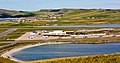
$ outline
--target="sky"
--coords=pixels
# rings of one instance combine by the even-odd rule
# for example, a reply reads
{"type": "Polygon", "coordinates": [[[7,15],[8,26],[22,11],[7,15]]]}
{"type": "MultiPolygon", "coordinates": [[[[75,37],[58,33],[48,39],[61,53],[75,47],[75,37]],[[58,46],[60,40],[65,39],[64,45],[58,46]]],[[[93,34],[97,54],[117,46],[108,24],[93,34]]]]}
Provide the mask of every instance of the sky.
{"type": "Polygon", "coordinates": [[[76,8],[81,9],[79,8],[86,9],[100,9],[98,8],[105,9],[120,9],[120,0],[0,0],[0,9],[7,9],[14,10],[23,11],[21,10],[28,11],[33,11],[43,9],[52,9],[67,8],[76,8]]]}

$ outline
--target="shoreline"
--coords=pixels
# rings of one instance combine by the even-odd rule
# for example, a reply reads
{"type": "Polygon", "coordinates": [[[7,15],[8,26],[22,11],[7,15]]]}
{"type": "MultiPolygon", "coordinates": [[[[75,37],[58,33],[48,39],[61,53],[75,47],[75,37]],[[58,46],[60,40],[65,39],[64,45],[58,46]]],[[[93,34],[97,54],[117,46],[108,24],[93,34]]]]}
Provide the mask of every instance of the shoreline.
{"type": "MultiPolygon", "coordinates": [[[[10,59],[10,60],[18,62],[26,62],[13,57],[12,54],[14,54],[16,52],[20,51],[24,49],[30,48],[38,46],[46,45],[50,45],[54,44],[52,45],[56,44],[54,45],[59,44],[99,44],[112,43],[120,43],[120,42],[110,42],[98,43],[99,42],[93,43],[79,43],[65,42],[49,42],[45,43],[40,43],[31,45],[27,45],[25,46],[12,49],[9,51],[7,51],[1,55],[1,57],[10,59]]],[[[113,52],[113,54],[114,54],[114,53],[113,52]]]]}
{"type": "Polygon", "coordinates": [[[20,51],[24,49],[30,48],[38,46],[45,45],[58,44],[67,44],[72,42],[66,42],[68,43],[62,42],[49,42],[47,43],[38,43],[40,44],[29,45],[17,48],[13,49],[12,49],[9,51],[7,51],[1,55],[1,57],[10,59],[11,60],[18,62],[25,62],[23,61],[13,57],[12,54],[14,54],[16,52],[20,51]]]}

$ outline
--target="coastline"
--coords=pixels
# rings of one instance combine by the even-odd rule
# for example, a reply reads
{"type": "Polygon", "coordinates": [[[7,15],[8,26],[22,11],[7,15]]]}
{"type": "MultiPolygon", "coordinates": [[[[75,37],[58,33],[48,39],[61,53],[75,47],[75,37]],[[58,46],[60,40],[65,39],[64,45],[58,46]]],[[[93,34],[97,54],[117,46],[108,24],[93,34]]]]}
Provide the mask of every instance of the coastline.
{"type": "MultiPolygon", "coordinates": [[[[100,42],[92,43],[79,43],[65,42],[49,42],[45,43],[40,43],[31,45],[27,45],[25,46],[12,49],[9,51],[7,51],[1,55],[1,57],[9,59],[16,62],[26,62],[13,57],[12,54],[14,54],[16,52],[20,51],[24,49],[30,48],[43,45],[47,45],[58,44],[103,44],[108,43],[112,43],[114,42],[110,42],[98,43],[100,42]]],[[[118,43],[120,42],[116,42],[114,43],[118,43]]]]}
{"type": "Polygon", "coordinates": [[[38,43],[40,44],[29,45],[17,48],[13,49],[12,49],[9,51],[7,51],[1,55],[1,57],[10,59],[11,60],[18,62],[25,62],[23,61],[13,57],[12,54],[14,54],[14,53],[22,50],[25,49],[38,46],[44,45],[57,44],[67,44],[72,42],[65,42],[67,43],[63,42],[48,42],[46,43],[38,43]]]}

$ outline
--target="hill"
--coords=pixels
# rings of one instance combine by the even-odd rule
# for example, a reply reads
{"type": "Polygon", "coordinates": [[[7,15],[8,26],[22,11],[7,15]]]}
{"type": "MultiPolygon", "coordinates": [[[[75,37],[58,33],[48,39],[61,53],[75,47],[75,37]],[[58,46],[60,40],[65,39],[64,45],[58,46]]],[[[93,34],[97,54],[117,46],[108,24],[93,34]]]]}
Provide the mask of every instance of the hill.
{"type": "Polygon", "coordinates": [[[53,15],[53,17],[56,15],[56,17],[59,13],[63,13],[64,14],[63,17],[59,18],[52,18],[47,17],[45,20],[49,20],[49,21],[47,24],[46,21],[45,22],[46,24],[53,25],[61,25],[59,26],[66,25],[73,25],[88,24],[120,24],[120,10],[118,9],[114,10],[116,9],[47,9],[49,10],[44,9],[36,12],[33,13],[36,13],[37,16],[44,15],[53,15]],[[53,22],[53,21],[50,20],[57,20],[53,22]]]}
{"type": "Polygon", "coordinates": [[[35,14],[31,12],[24,11],[20,11],[10,10],[0,9],[0,18],[13,18],[26,17],[35,16],[35,14]]]}
{"type": "Polygon", "coordinates": [[[120,9],[42,9],[38,11],[29,12],[27,11],[22,11],[6,10],[0,9],[0,18],[12,17],[16,18],[14,17],[25,17],[25,20],[22,22],[18,24],[14,24],[10,26],[43,26],[41,25],[46,26],[46,25],[49,26],[47,25],[51,26],[50,25],[54,26],[52,25],[67,26],[75,25],[86,24],[120,24],[120,9]],[[28,21],[30,20],[31,22],[28,21]]]}
{"type": "Polygon", "coordinates": [[[56,19],[58,20],[58,24],[56,21],[56,24],[61,25],[68,25],[66,24],[72,25],[87,24],[120,24],[120,9],[58,9],[52,10],[54,9],[50,9],[46,11],[42,10],[38,13],[40,13],[45,12],[43,13],[48,12],[52,12],[50,13],[55,12],[55,13],[59,12],[57,13],[61,12],[64,13],[64,17],[56,19]]]}

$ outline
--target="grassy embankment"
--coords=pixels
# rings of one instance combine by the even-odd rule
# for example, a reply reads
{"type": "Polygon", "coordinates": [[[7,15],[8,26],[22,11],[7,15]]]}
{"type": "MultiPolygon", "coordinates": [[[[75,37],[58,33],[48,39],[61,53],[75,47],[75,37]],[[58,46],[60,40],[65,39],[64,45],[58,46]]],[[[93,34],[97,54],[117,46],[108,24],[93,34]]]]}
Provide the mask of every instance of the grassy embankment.
{"type": "Polygon", "coordinates": [[[77,57],[65,58],[52,59],[44,60],[37,61],[27,62],[22,62],[25,63],[120,63],[120,54],[114,54],[108,55],[104,55],[100,54],[102,55],[90,56],[77,57]]]}
{"type": "Polygon", "coordinates": [[[3,52],[8,51],[15,48],[19,48],[24,46],[29,45],[41,43],[43,43],[43,41],[33,41],[35,42],[31,41],[22,41],[14,45],[12,45],[7,47],[1,48],[0,53],[5,53],[3,52]]]}
{"type": "Polygon", "coordinates": [[[6,31],[8,29],[4,28],[0,28],[0,33],[6,31]]]}
{"type": "Polygon", "coordinates": [[[0,57],[0,63],[18,63],[13,61],[12,61],[8,59],[0,57]]]}

